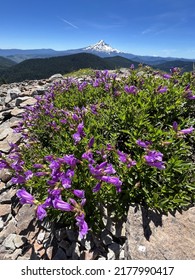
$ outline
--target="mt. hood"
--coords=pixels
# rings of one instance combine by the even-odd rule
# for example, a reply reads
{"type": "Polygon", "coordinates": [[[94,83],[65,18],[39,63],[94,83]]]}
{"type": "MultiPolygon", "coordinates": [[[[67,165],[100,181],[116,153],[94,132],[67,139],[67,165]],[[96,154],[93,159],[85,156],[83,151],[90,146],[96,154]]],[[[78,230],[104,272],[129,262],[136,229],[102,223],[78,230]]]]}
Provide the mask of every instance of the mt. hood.
{"type": "Polygon", "coordinates": [[[88,46],[89,47],[83,48],[83,51],[98,52],[102,52],[106,53],[110,55],[111,54],[119,54],[122,52],[118,50],[114,48],[113,48],[108,44],[106,43],[102,40],[101,40],[96,43],[96,44],[88,46]]]}

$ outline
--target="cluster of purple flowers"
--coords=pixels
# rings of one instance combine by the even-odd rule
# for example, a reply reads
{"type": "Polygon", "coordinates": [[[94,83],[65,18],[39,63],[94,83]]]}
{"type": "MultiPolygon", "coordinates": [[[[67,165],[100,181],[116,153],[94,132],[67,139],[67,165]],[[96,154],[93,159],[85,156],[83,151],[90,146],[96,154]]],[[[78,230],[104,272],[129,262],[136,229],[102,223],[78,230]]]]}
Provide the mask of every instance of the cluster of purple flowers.
{"type": "Polygon", "coordinates": [[[151,141],[143,141],[139,139],[136,142],[138,146],[145,149],[146,151],[146,155],[144,155],[144,157],[146,164],[152,167],[155,167],[161,170],[164,169],[165,169],[165,163],[163,161],[163,154],[160,152],[154,150],[150,150],[149,148],[152,143],[151,141]]]}
{"type": "Polygon", "coordinates": [[[19,199],[21,204],[28,204],[32,205],[35,204],[36,206],[36,211],[37,217],[39,220],[43,220],[47,215],[46,208],[51,207],[52,207],[59,210],[69,212],[74,212],[75,214],[76,224],[79,228],[79,234],[80,238],[82,238],[87,234],[88,230],[88,226],[85,220],[85,215],[83,209],[83,207],[86,201],[84,191],[76,190],[74,190],[74,195],[82,199],[80,204],[77,203],[74,199],[70,198],[69,201],[71,202],[66,202],[62,200],[61,194],[61,190],[50,190],[49,188],[48,195],[48,196],[44,202],[44,203],[40,204],[30,193],[25,190],[25,188],[24,188],[17,190],[17,195],[19,199]]]}
{"type": "Polygon", "coordinates": [[[121,187],[122,183],[120,179],[118,177],[114,176],[109,176],[111,175],[116,173],[116,172],[112,165],[105,161],[100,164],[98,164],[95,166],[94,166],[91,164],[89,164],[89,168],[90,172],[95,179],[99,180],[99,181],[93,189],[93,192],[95,192],[99,191],[103,182],[114,185],[116,188],[117,192],[121,192],[121,187]]]}
{"type": "Polygon", "coordinates": [[[126,163],[127,164],[127,168],[129,168],[136,165],[136,161],[131,159],[129,155],[123,152],[118,150],[117,153],[119,157],[119,161],[123,163],[126,163]]]}
{"type": "Polygon", "coordinates": [[[132,85],[130,86],[126,85],[125,84],[124,89],[126,93],[135,94],[133,95],[137,94],[138,90],[136,86],[132,85]]]}
{"type": "Polygon", "coordinates": [[[146,163],[150,166],[155,167],[161,170],[161,169],[165,169],[165,165],[163,161],[162,162],[163,154],[157,151],[153,150],[147,152],[147,155],[144,156],[146,163]]]}

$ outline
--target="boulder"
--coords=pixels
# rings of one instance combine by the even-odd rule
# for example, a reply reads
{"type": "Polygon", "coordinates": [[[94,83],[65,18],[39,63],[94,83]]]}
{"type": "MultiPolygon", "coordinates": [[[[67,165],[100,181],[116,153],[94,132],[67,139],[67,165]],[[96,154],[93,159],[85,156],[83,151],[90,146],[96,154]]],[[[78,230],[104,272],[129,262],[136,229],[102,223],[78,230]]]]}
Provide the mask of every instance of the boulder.
{"type": "Polygon", "coordinates": [[[126,237],[127,239],[125,245],[125,259],[142,260],[167,260],[195,260],[195,207],[192,207],[185,211],[172,213],[165,215],[160,214],[138,205],[129,208],[126,226],[126,237]]]}

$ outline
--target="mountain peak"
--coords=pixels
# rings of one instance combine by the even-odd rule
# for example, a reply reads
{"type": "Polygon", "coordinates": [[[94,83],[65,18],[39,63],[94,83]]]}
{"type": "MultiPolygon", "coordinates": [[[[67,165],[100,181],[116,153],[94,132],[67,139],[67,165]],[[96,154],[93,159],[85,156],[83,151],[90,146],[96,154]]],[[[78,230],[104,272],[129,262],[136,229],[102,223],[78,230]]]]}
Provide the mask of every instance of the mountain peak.
{"type": "Polygon", "coordinates": [[[99,40],[96,44],[88,46],[89,47],[84,48],[84,50],[92,51],[101,52],[105,52],[109,54],[114,53],[120,53],[122,52],[118,50],[114,48],[113,48],[108,44],[103,41],[105,40],[99,40]]]}

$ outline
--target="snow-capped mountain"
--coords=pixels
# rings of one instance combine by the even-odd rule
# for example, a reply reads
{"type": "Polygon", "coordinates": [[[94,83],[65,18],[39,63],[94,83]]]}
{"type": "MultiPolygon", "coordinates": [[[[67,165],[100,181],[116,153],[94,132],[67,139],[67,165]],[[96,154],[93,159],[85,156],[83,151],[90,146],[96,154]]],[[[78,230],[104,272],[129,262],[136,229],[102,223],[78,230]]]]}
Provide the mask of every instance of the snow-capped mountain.
{"type": "Polygon", "coordinates": [[[118,54],[122,53],[122,52],[116,49],[111,47],[110,45],[106,43],[102,40],[101,40],[96,43],[96,44],[88,46],[89,47],[83,48],[83,51],[98,52],[100,52],[105,53],[110,55],[111,54],[118,54]]]}

